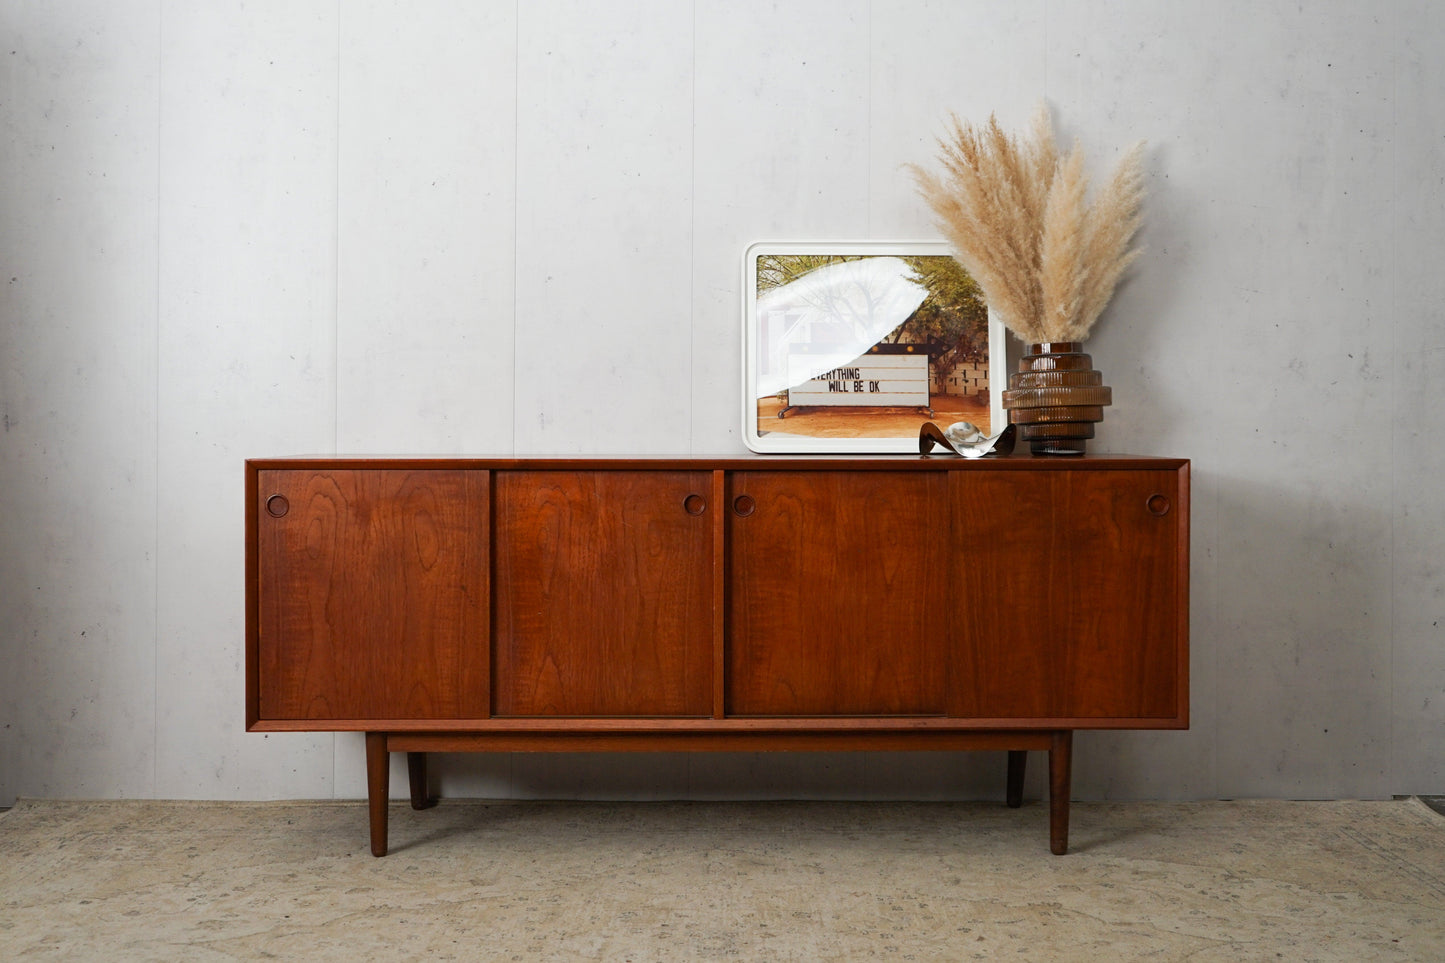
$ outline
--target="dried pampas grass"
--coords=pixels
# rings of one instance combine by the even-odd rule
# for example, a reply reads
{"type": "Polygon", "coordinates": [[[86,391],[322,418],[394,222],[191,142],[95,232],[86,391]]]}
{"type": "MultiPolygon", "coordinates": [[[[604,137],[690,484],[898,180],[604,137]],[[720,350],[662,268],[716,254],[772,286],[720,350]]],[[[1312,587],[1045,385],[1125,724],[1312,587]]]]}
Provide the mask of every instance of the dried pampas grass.
{"type": "Polygon", "coordinates": [[[1118,279],[1140,252],[1128,247],[1139,226],[1143,193],[1142,142],[1125,153],[1112,177],[1090,204],[1082,148],[1076,144],[1066,156],[1059,155],[1047,109],[1042,104],[1035,116],[1030,139],[1023,142],[1004,133],[993,116],[981,129],[952,118],[950,135],[940,140],[941,176],[910,164],[919,191],[936,215],[940,229],[953,245],[955,256],[981,287],[988,303],[1009,329],[1026,342],[1083,341],[1110,299],[1118,279]]]}

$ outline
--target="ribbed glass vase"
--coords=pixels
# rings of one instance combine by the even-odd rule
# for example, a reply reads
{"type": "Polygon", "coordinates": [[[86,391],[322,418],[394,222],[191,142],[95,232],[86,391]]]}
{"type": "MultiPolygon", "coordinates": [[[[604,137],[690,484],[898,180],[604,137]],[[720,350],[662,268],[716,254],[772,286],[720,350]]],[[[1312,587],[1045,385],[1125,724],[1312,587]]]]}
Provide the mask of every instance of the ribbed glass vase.
{"type": "Polygon", "coordinates": [[[1002,393],[1003,407],[1008,411],[1010,423],[1017,426],[1020,440],[1028,443],[1035,455],[1077,455],[1084,454],[1087,440],[1094,437],[1096,424],[1103,420],[1103,408],[1112,402],[1112,388],[1103,385],[1101,372],[1093,369],[1091,357],[1082,351],[1082,342],[1045,342],[1027,345],[1017,371],[1009,376],[1008,389],[1002,393]]]}

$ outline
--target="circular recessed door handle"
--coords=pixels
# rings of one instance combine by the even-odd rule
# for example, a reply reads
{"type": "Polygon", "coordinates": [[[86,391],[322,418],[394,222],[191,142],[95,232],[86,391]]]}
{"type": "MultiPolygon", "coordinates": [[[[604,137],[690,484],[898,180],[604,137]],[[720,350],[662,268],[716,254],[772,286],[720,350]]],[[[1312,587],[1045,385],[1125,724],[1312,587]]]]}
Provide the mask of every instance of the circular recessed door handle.
{"type": "Polygon", "coordinates": [[[683,506],[686,512],[690,515],[697,516],[702,514],[706,509],[706,499],[698,494],[694,493],[686,496],[683,502],[683,506]]]}
{"type": "Polygon", "coordinates": [[[1168,514],[1172,506],[1169,498],[1165,495],[1156,493],[1150,496],[1146,502],[1146,507],[1150,513],[1158,517],[1162,517],[1168,514]]]}
{"type": "Polygon", "coordinates": [[[289,510],[289,502],[284,495],[278,494],[274,494],[268,498],[265,504],[266,510],[271,516],[278,518],[285,516],[289,510]]]}
{"type": "Polygon", "coordinates": [[[755,501],[750,495],[743,494],[736,497],[733,504],[735,514],[741,517],[746,517],[751,515],[754,511],[756,507],[755,501]]]}

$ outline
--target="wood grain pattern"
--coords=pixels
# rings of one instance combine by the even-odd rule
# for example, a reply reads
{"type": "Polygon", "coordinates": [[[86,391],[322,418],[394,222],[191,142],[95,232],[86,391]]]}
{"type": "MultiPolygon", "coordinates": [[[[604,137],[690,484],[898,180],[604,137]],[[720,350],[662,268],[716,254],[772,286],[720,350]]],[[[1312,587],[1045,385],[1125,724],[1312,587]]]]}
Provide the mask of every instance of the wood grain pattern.
{"type": "Polygon", "coordinates": [[[831,460],[742,460],[767,470],[724,472],[718,460],[687,460],[691,473],[656,467],[679,461],[630,461],[634,469],[510,471],[519,511],[497,543],[510,568],[490,584],[489,473],[478,460],[348,460],[341,469],[322,459],[267,460],[247,464],[247,726],[269,731],[423,726],[473,728],[489,719],[494,663],[511,673],[495,697],[508,714],[687,715],[948,714],[973,728],[1183,728],[1188,720],[1188,462],[1093,457],[1072,460],[1002,459],[973,467],[958,460],[859,459],[845,472],[831,460]],[[490,589],[509,600],[495,622],[511,648],[490,653],[490,589]],[[285,494],[292,510],[279,520],[264,510],[271,495],[285,494]],[[698,517],[676,510],[688,493],[708,499],[698,517]],[[754,499],[755,515],[740,519],[731,508],[739,493],[754,499]],[[1148,500],[1162,494],[1172,507],[1156,516],[1148,500]],[[655,547],[639,553],[636,531],[655,547]],[[707,665],[696,650],[702,625],[707,665]]]}
{"type": "Polygon", "coordinates": [[[719,470],[712,473],[712,500],[715,510],[710,512],[713,542],[711,562],[712,592],[712,652],[713,668],[712,717],[720,720],[726,717],[726,589],[727,557],[726,519],[728,514],[726,506],[727,492],[726,473],[719,470]]]}
{"type": "Polygon", "coordinates": [[[256,489],[258,694],[261,717],[316,720],[400,717],[442,719],[480,715],[485,707],[485,680],[475,670],[475,640],[485,638],[487,603],[485,473],[414,470],[333,471],[304,470],[260,471],[256,489]],[[279,494],[290,509],[276,518],[263,507],[279,494]]]}
{"type": "Polygon", "coordinates": [[[708,471],[505,471],[496,473],[494,669],[496,715],[711,715],[713,699],[712,475],[708,471]],[[707,503],[701,514],[690,514],[683,504],[690,495],[701,495],[707,503]]]}
{"type": "Polygon", "coordinates": [[[943,713],[946,650],[943,613],[935,600],[946,576],[946,476],[940,472],[916,473],[796,472],[737,472],[729,476],[728,502],[748,497],[756,507],[745,517],[729,512],[727,692],[729,713],[770,715],[943,713]]]}
{"type": "Polygon", "coordinates": [[[1187,533],[1187,482],[1181,471],[1081,471],[1019,475],[986,473],[950,475],[950,498],[954,523],[951,587],[958,619],[953,628],[955,653],[949,710],[953,716],[990,718],[1182,720],[1187,717],[1180,667],[1186,656],[1179,611],[1188,589],[1179,559],[1187,533]],[[1161,494],[1170,500],[1170,509],[1160,516],[1150,510],[1149,498],[1161,494]]]}

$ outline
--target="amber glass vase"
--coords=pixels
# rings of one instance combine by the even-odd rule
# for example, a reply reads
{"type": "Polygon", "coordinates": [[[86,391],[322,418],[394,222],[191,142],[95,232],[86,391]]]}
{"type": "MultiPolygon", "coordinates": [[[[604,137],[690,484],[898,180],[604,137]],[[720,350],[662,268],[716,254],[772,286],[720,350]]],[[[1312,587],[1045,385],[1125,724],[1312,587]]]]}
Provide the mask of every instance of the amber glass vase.
{"type": "Polygon", "coordinates": [[[1008,411],[1010,423],[1017,426],[1020,441],[1027,442],[1035,455],[1076,455],[1084,453],[1087,440],[1095,436],[1094,425],[1103,420],[1103,408],[1112,402],[1111,388],[1103,385],[1101,373],[1093,369],[1091,357],[1082,351],[1081,342],[1046,342],[1027,345],[1017,372],[1010,375],[1008,388],[1002,395],[1003,407],[1008,411]]]}

